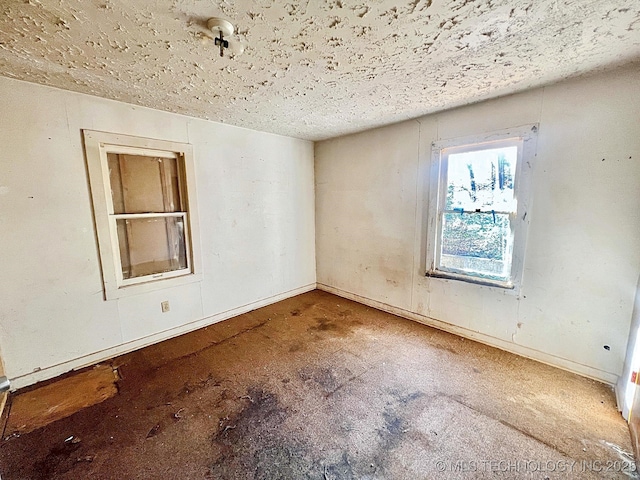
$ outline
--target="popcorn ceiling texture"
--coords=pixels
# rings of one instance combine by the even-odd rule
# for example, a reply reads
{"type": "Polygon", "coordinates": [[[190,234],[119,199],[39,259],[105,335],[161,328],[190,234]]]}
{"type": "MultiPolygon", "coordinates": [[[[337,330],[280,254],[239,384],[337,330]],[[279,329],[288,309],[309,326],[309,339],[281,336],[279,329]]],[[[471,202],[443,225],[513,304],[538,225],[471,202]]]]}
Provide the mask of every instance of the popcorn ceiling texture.
{"type": "Polygon", "coordinates": [[[620,0],[447,0],[368,0],[310,0],[306,2],[167,0],[145,1],[107,0],[4,0],[0,22],[0,75],[172,112],[305,139],[319,140],[411,118],[440,110],[533,87],[640,58],[640,3],[620,0]],[[243,56],[222,58],[204,26],[210,16],[220,16],[234,23],[247,48],[243,56]]]}

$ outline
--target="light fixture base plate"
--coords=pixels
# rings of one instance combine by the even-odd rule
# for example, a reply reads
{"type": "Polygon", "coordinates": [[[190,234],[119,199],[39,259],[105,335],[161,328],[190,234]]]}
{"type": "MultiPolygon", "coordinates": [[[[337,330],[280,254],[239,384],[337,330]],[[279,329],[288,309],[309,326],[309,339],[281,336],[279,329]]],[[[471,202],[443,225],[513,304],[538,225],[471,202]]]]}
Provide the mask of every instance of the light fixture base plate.
{"type": "Polygon", "coordinates": [[[216,17],[208,18],[207,24],[207,28],[214,32],[222,32],[223,35],[227,37],[232,36],[235,30],[233,25],[228,21],[224,19],[216,17]]]}

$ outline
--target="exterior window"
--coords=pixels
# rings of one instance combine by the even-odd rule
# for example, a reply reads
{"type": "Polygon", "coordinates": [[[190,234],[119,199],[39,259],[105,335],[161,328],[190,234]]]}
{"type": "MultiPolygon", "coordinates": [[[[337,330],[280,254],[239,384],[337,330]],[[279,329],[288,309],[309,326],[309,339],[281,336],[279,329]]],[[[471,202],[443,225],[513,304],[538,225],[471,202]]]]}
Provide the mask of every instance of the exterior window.
{"type": "Polygon", "coordinates": [[[430,234],[427,255],[427,275],[466,280],[506,288],[518,287],[521,278],[526,234],[528,198],[528,180],[535,148],[534,143],[537,126],[530,126],[516,131],[503,132],[472,139],[459,139],[434,143],[432,153],[432,176],[429,215],[430,234]]]}
{"type": "Polygon", "coordinates": [[[106,299],[114,298],[198,280],[198,248],[193,240],[196,216],[191,145],[90,131],[84,131],[85,144],[102,266],[106,299]]]}

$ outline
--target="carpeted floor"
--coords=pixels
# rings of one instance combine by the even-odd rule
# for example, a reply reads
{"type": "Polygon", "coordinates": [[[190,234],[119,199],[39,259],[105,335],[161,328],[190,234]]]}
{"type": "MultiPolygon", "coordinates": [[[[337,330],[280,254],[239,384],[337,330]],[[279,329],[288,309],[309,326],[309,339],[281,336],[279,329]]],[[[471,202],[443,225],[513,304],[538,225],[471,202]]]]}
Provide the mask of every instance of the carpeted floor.
{"type": "Polygon", "coordinates": [[[0,471],[4,480],[51,478],[78,479],[302,479],[561,478],[624,478],[634,475],[628,428],[616,409],[611,387],[351,302],[323,292],[314,291],[113,360],[121,375],[118,395],[26,435],[4,439],[0,446],[0,471]]]}

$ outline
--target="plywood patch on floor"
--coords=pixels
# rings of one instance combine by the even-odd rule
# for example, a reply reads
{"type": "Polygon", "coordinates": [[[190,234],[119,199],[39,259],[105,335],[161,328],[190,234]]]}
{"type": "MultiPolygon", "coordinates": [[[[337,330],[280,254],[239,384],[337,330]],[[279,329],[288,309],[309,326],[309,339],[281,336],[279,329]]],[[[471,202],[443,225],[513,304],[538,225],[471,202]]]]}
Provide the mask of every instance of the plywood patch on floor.
{"type": "Polygon", "coordinates": [[[11,410],[4,435],[25,434],[56,421],[67,417],[84,408],[100,403],[109,398],[113,397],[118,391],[116,384],[117,374],[110,365],[98,365],[91,369],[18,395],[12,401],[11,410]]]}
{"type": "Polygon", "coordinates": [[[8,396],[8,392],[5,392],[0,394],[0,418],[2,418],[7,402],[8,396]]]}

